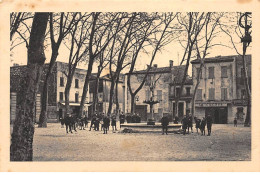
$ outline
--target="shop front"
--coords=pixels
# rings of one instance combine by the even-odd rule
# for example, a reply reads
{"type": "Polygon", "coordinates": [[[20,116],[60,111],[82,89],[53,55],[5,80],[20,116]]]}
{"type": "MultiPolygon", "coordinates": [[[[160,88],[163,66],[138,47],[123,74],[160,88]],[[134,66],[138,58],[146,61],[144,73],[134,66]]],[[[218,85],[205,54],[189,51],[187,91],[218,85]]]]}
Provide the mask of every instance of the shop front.
{"type": "Polygon", "coordinates": [[[230,103],[222,102],[200,102],[195,104],[196,110],[200,111],[201,115],[202,116],[198,118],[207,117],[205,116],[209,115],[212,117],[213,121],[213,123],[218,124],[227,124],[229,120],[228,119],[229,114],[228,111],[230,105],[228,104],[230,103]]]}

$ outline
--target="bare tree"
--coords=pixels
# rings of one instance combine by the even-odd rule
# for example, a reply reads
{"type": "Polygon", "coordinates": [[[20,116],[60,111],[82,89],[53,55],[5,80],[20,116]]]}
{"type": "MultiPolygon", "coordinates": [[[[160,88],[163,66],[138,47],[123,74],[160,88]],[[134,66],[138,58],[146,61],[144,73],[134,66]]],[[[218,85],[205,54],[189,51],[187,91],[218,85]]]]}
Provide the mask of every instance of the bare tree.
{"type": "Polygon", "coordinates": [[[59,53],[58,53],[60,45],[61,45],[62,41],[66,36],[75,24],[76,25],[79,21],[80,20],[76,20],[76,15],[77,17],[78,13],[70,13],[64,14],[63,12],[55,16],[59,19],[57,23],[57,29],[59,32],[57,42],[55,40],[55,36],[54,31],[55,33],[55,26],[52,24],[56,21],[53,19],[53,15],[54,14],[50,13],[50,18],[49,22],[50,28],[50,33],[51,47],[52,51],[51,58],[45,78],[44,82],[43,89],[41,96],[41,112],[39,120],[39,124],[38,127],[47,127],[47,107],[48,101],[47,103],[48,87],[48,81],[51,74],[57,58],[59,53]]]}
{"type": "Polygon", "coordinates": [[[195,87],[193,92],[191,106],[192,104],[191,111],[193,117],[195,114],[195,100],[196,94],[201,78],[201,74],[205,59],[209,52],[209,49],[212,49],[216,44],[213,43],[213,39],[217,36],[218,36],[220,31],[218,25],[220,20],[223,16],[223,13],[208,13],[208,16],[205,23],[205,28],[200,33],[200,37],[195,43],[195,45],[197,53],[197,59],[199,59],[200,63],[200,65],[198,69],[196,70],[198,71],[196,75],[195,74],[196,80],[196,82],[195,87]]]}
{"type": "Polygon", "coordinates": [[[17,30],[20,26],[20,24],[25,24],[24,21],[28,19],[33,18],[33,14],[32,16],[31,13],[19,12],[13,12],[11,13],[10,14],[10,41],[12,41],[14,35],[17,31],[17,30]]]}
{"type": "Polygon", "coordinates": [[[60,19],[57,23],[57,29],[59,32],[57,42],[55,40],[55,33],[54,35],[55,28],[53,24],[56,21],[53,19],[53,15],[54,14],[50,13],[50,18],[49,22],[50,26],[50,30],[51,48],[52,51],[51,58],[48,68],[45,78],[44,82],[43,89],[41,96],[41,111],[38,128],[39,127],[47,127],[47,107],[48,101],[47,103],[48,87],[48,81],[51,74],[57,58],[59,54],[59,49],[62,41],[66,36],[75,24],[79,22],[80,21],[75,19],[78,13],[71,13],[64,14],[63,12],[61,13],[56,15],[56,17],[60,19]]]}
{"type": "Polygon", "coordinates": [[[171,41],[171,33],[172,35],[171,27],[170,25],[175,18],[177,14],[169,13],[163,13],[165,14],[161,14],[158,16],[153,16],[149,19],[147,24],[145,24],[147,28],[143,27],[144,32],[142,30],[143,35],[139,38],[135,45],[135,48],[132,57],[132,61],[129,72],[128,71],[127,82],[128,87],[131,97],[131,113],[135,112],[134,111],[134,102],[136,94],[140,91],[145,83],[146,80],[152,65],[157,53],[161,49],[171,41]],[[132,90],[131,85],[131,76],[133,72],[139,52],[144,46],[145,41],[148,41],[149,43],[153,43],[154,47],[152,53],[151,59],[143,78],[140,84],[136,89],[135,91],[132,90]],[[150,35],[154,35],[158,37],[158,40],[156,37],[153,39],[149,39],[150,35]],[[155,26],[151,27],[156,20],[157,24],[155,26]]]}
{"type": "Polygon", "coordinates": [[[86,98],[89,84],[90,78],[91,77],[93,64],[96,58],[101,54],[102,54],[107,47],[109,43],[114,36],[111,32],[110,29],[118,19],[117,13],[92,13],[92,26],[90,32],[88,47],[88,51],[89,57],[87,73],[85,79],[81,100],[79,114],[79,118],[83,115],[86,98]]]}
{"type": "Polygon", "coordinates": [[[128,52],[131,49],[132,45],[131,43],[132,39],[131,37],[134,32],[133,31],[134,21],[137,15],[137,13],[131,13],[130,15],[128,14],[124,14],[126,20],[122,21],[122,18],[120,19],[119,24],[116,28],[115,32],[116,36],[113,39],[110,50],[110,62],[109,66],[111,82],[109,98],[109,101],[108,114],[111,114],[113,102],[114,94],[115,90],[114,90],[116,83],[116,81],[118,81],[120,74],[121,71],[124,67],[124,62],[128,52]],[[121,21],[124,26],[124,23],[127,24],[124,29],[120,32],[119,31],[121,21]],[[115,65],[116,69],[117,70],[113,71],[113,65],[115,65]]]}
{"type": "Polygon", "coordinates": [[[244,13],[237,13],[236,24],[235,26],[227,26],[219,22],[219,25],[222,31],[229,37],[233,47],[237,53],[239,55],[242,57],[243,69],[243,73],[244,83],[246,91],[247,97],[247,110],[246,117],[244,125],[246,127],[251,125],[251,92],[249,83],[248,72],[248,67],[246,61],[246,53],[249,46],[251,42],[251,31],[248,30],[252,27],[252,24],[249,18],[251,18],[251,14],[250,12],[246,12],[244,13]],[[238,48],[238,44],[234,41],[237,38],[239,38],[243,44],[242,47],[242,54],[240,53],[238,48]],[[233,34],[235,33],[236,35],[233,34]]]}
{"type": "Polygon", "coordinates": [[[49,14],[47,13],[35,13],[32,26],[28,50],[27,67],[27,73],[26,78],[24,82],[21,87],[21,90],[18,94],[18,99],[17,104],[19,107],[17,115],[14,122],[10,151],[10,161],[32,161],[33,157],[33,145],[34,127],[35,107],[36,95],[38,88],[40,78],[42,73],[43,67],[45,61],[44,46],[45,33],[46,31],[49,14]]]}
{"type": "Polygon", "coordinates": [[[76,23],[73,27],[71,31],[69,31],[69,37],[67,38],[70,42],[70,46],[69,47],[65,44],[68,48],[70,50],[68,64],[65,71],[62,72],[67,76],[67,80],[65,88],[65,112],[66,114],[70,113],[69,103],[70,101],[70,92],[71,86],[76,69],[79,62],[84,58],[85,58],[88,52],[89,48],[88,48],[86,43],[85,43],[88,39],[90,29],[92,24],[88,22],[88,20],[91,16],[91,14],[87,14],[87,13],[82,16],[81,14],[80,17],[80,21],[76,23]]]}
{"type": "Polygon", "coordinates": [[[181,26],[183,30],[183,34],[186,38],[184,42],[185,42],[185,47],[184,45],[185,50],[180,64],[181,65],[185,62],[186,62],[184,71],[180,86],[180,91],[176,97],[175,100],[175,110],[173,117],[177,116],[178,114],[178,105],[182,92],[185,83],[187,79],[187,74],[190,62],[194,48],[194,45],[196,42],[200,33],[205,25],[207,20],[209,17],[209,13],[190,12],[186,14],[184,14],[180,13],[177,17],[178,21],[181,26]]]}

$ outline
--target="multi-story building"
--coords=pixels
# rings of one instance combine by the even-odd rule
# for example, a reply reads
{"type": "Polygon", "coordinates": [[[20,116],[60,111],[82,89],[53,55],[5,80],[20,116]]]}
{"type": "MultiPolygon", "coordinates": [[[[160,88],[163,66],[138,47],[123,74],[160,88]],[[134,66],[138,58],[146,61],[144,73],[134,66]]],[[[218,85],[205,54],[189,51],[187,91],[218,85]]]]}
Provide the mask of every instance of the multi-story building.
{"type": "MultiPolygon", "coordinates": [[[[98,93],[98,103],[96,108],[97,112],[104,112],[106,115],[108,110],[109,104],[110,93],[111,83],[111,79],[110,74],[107,74],[99,78],[98,93]]],[[[123,81],[123,75],[120,75],[120,77],[118,83],[118,98],[119,108],[119,112],[124,111],[125,106],[124,105],[124,101],[125,99],[124,94],[125,96],[124,90],[125,92],[125,87],[123,81]]],[[[89,85],[89,102],[92,104],[93,104],[93,95],[95,91],[96,85],[96,74],[92,74],[92,76],[89,85]]],[[[114,96],[112,108],[112,113],[115,113],[116,107],[116,102],[115,97],[116,99],[116,92],[115,94],[116,87],[114,90],[114,96]]],[[[91,105],[89,108],[89,115],[90,115],[94,112],[93,105],[91,105]]]]}
{"type": "MultiPolygon", "coordinates": [[[[49,78],[48,87],[48,109],[47,107],[48,122],[54,122],[58,121],[58,118],[65,115],[65,95],[64,93],[67,79],[66,74],[67,67],[67,63],[56,62],[54,66],[53,70],[49,78]]],[[[70,100],[69,98],[71,113],[78,113],[79,109],[85,78],[86,73],[87,71],[83,69],[79,69],[77,68],[74,75],[70,91],[70,100]]],[[[16,101],[17,93],[19,93],[20,84],[23,80],[26,73],[27,66],[15,66],[10,68],[10,81],[11,103],[11,121],[15,119],[16,111],[17,110],[16,101]]],[[[36,101],[36,107],[35,111],[36,115],[36,121],[38,123],[41,109],[41,101],[40,99],[44,81],[49,64],[45,64],[42,76],[40,82],[39,88],[36,101]]],[[[85,106],[86,106],[85,110],[87,111],[87,106],[89,106],[88,101],[89,103],[88,94],[85,106]]]]}
{"type": "MultiPolygon", "coordinates": [[[[153,106],[153,116],[156,121],[160,120],[162,116],[167,116],[172,120],[172,115],[174,108],[174,102],[175,98],[174,97],[173,92],[180,88],[180,77],[183,77],[185,66],[173,66],[173,61],[170,59],[168,67],[159,67],[155,63],[148,73],[148,76],[143,87],[137,94],[135,98],[134,112],[139,114],[142,117],[141,120],[145,121],[152,115],[150,110],[150,106],[146,102],[150,100],[153,92],[153,100],[159,102],[153,106]]],[[[186,81],[185,85],[185,89],[181,98],[179,102],[179,106],[178,110],[180,115],[186,115],[187,103],[186,102],[189,97],[191,93],[192,82],[190,77],[190,80],[186,81]]],[[[137,89],[141,83],[146,72],[146,70],[142,70],[140,71],[136,71],[131,74],[131,87],[133,91],[137,89]]],[[[126,95],[126,112],[129,113],[131,112],[131,96],[127,87],[126,95]]],[[[125,88],[127,85],[125,79],[125,88]]],[[[126,80],[128,75],[126,74],[126,80]]]]}
{"type": "MultiPolygon", "coordinates": [[[[206,58],[200,76],[200,80],[198,88],[196,92],[195,116],[201,118],[208,114],[213,116],[214,123],[232,123],[236,116],[241,123],[245,117],[247,101],[245,100],[246,96],[245,90],[243,70],[242,57],[240,56],[218,56],[211,58],[206,58]]],[[[200,64],[200,60],[196,59],[191,62],[192,63],[193,91],[196,85],[200,64]]],[[[250,87],[251,89],[251,55],[246,55],[246,62],[249,80],[250,87]]]]}

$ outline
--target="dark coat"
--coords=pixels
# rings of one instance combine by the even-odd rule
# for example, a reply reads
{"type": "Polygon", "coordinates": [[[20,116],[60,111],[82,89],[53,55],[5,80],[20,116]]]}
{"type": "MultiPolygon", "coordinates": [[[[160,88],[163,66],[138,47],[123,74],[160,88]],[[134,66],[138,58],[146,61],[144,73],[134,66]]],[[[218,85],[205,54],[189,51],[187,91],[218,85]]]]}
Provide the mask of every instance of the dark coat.
{"type": "Polygon", "coordinates": [[[161,125],[164,126],[168,126],[169,125],[169,121],[168,117],[164,116],[166,117],[162,117],[161,121],[161,125]]]}
{"type": "Polygon", "coordinates": [[[186,117],[185,116],[182,120],[182,127],[183,129],[187,129],[188,123],[188,121],[186,117]]]}
{"type": "Polygon", "coordinates": [[[212,119],[209,115],[206,120],[207,124],[207,127],[211,127],[212,125],[212,119]]]}
{"type": "Polygon", "coordinates": [[[200,129],[205,130],[206,122],[206,120],[204,118],[201,122],[200,129]]]}
{"type": "Polygon", "coordinates": [[[116,119],[113,118],[111,124],[112,126],[116,126],[116,119]]]}
{"type": "Polygon", "coordinates": [[[103,119],[103,125],[105,128],[109,127],[110,121],[110,119],[106,117],[103,119]]]}
{"type": "Polygon", "coordinates": [[[201,120],[202,119],[196,119],[195,123],[196,121],[196,128],[200,128],[201,120]]]}

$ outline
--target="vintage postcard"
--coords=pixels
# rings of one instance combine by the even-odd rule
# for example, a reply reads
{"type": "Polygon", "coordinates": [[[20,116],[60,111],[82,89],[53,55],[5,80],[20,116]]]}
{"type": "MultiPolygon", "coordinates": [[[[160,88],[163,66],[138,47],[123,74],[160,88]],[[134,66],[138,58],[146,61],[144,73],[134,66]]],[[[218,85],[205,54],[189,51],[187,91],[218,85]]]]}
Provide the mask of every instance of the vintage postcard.
{"type": "Polygon", "coordinates": [[[66,1],[7,1],[3,0],[0,4],[0,16],[2,20],[0,28],[0,67],[1,92],[0,113],[1,124],[0,170],[11,172],[45,171],[80,172],[172,172],[177,171],[220,172],[260,171],[260,121],[259,116],[260,63],[259,59],[260,35],[260,4],[260,0],[199,1],[177,0],[172,2],[163,0],[153,1],[113,1],[109,0],[99,1],[66,1]]]}

